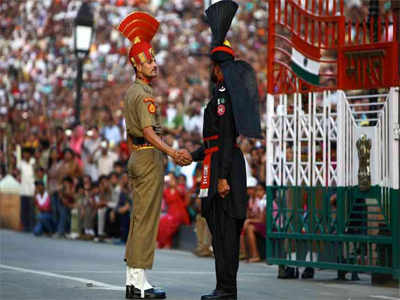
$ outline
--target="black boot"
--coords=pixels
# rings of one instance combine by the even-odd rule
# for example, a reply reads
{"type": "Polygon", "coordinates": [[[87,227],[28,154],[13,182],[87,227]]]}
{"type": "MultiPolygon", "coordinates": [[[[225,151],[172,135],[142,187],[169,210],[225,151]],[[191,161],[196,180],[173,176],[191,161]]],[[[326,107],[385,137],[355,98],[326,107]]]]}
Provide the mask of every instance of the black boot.
{"type": "Polygon", "coordinates": [[[299,277],[299,273],[298,268],[288,267],[287,266],[282,274],[281,271],[278,275],[278,278],[281,279],[297,279],[299,277]]]}
{"type": "Polygon", "coordinates": [[[285,275],[285,271],[286,269],[284,265],[279,265],[278,270],[278,277],[276,278],[280,279],[278,278],[283,278],[285,275]]]}
{"type": "MultiPolygon", "coordinates": [[[[166,294],[164,290],[160,288],[152,288],[144,291],[144,295],[144,299],[165,299],[166,298],[166,294]]],[[[126,298],[129,299],[143,299],[143,298],[141,298],[141,290],[132,285],[128,285],[130,286],[126,286],[126,298]]]]}
{"type": "Polygon", "coordinates": [[[351,280],[354,281],[359,281],[360,279],[357,272],[352,272],[352,275],[351,280]]]}
{"type": "Polygon", "coordinates": [[[308,267],[306,267],[301,276],[302,279],[310,279],[314,278],[314,268],[308,267]]]}
{"type": "Polygon", "coordinates": [[[126,291],[125,298],[128,299],[132,299],[133,296],[130,295],[132,295],[132,291],[131,290],[133,286],[129,285],[126,285],[126,291]]]}
{"type": "Polygon", "coordinates": [[[219,299],[230,300],[237,300],[237,295],[236,293],[221,291],[223,290],[215,290],[209,294],[201,296],[201,300],[215,300],[219,299]]]}
{"type": "Polygon", "coordinates": [[[344,281],[346,280],[346,276],[347,272],[343,270],[338,270],[337,273],[337,279],[335,280],[339,280],[344,281]]]}

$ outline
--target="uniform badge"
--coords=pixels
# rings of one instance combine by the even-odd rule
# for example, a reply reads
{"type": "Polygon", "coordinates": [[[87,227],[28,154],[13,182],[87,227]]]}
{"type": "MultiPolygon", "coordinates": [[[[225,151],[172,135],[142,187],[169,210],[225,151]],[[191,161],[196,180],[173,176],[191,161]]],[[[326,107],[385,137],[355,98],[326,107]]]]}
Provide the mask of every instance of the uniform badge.
{"type": "Polygon", "coordinates": [[[145,104],[146,103],[149,102],[154,103],[154,99],[152,98],[146,98],[143,100],[145,104]]]}
{"type": "Polygon", "coordinates": [[[156,110],[156,107],[154,103],[150,103],[148,106],[148,109],[149,113],[154,114],[155,114],[156,110]]]}
{"type": "Polygon", "coordinates": [[[227,89],[223,86],[222,85],[219,89],[220,92],[225,92],[226,90],[227,89]]]}
{"type": "Polygon", "coordinates": [[[226,110],[225,105],[221,104],[219,106],[218,104],[217,112],[219,116],[223,116],[226,110]]]}

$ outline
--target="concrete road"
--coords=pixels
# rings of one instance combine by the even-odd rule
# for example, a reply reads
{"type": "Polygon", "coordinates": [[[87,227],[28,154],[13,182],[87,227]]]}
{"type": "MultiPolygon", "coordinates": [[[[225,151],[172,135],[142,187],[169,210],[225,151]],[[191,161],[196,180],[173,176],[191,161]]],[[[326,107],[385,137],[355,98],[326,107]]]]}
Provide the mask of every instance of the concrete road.
{"type": "MultiPolygon", "coordinates": [[[[123,260],[124,246],[78,241],[34,237],[32,234],[19,233],[0,229],[0,300],[73,300],[90,299],[103,300],[124,299],[125,267],[123,260]]],[[[296,299],[303,300],[318,299],[400,300],[399,289],[376,287],[370,286],[370,276],[361,275],[361,281],[356,283],[335,281],[336,273],[329,271],[317,271],[315,280],[276,280],[277,267],[264,264],[251,264],[241,263],[239,274],[239,300],[296,299]]],[[[215,285],[213,260],[208,258],[198,258],[187,252],[171,250],[161,250],[156,253],[154,269],[149,272],[151,283],[165,287],[169,300],[198,300],[202,294],[212,290],[215,285]]]]}

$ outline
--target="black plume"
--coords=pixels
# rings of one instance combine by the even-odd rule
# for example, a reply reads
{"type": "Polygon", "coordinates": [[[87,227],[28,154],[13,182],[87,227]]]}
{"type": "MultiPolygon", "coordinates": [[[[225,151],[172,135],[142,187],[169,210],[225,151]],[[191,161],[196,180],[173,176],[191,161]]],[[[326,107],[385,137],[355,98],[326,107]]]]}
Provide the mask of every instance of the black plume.
{"type": "Polygon", "coordinates": [[[211,47],[213,48],[222,45],[225,40],[226,35],[231,25],[233,19],[235,15],[238,8],[238,4],[230,0],[223,0],[213,4],[206,10],[207,22],[211,28],[212,34],[212,42],[211,47]]]}

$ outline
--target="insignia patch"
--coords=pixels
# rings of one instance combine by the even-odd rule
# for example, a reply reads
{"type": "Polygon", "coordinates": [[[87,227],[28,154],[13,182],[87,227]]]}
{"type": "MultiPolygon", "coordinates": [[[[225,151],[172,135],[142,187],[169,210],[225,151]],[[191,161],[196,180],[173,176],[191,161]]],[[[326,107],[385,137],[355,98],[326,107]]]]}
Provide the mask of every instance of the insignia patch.
{"type": "Polygon", "coordinates": [[[151,114],[155,114],[156,110],[156,107],[154,103],[150,103],[148,106],[148,110],[151,114]]]}
{"type": "Polygon", "coordinates": [[[223,86],[222,85],[219,89],[220,92],[222,92],[226,91],[226,88],[223,86]]]}
{"type": "Polygon", "coordinates": [[[218,98],[217,103],[218,105],[223,104],[225,104],[225,99],[223,98],[218,98]]]}
{"type": "Polygon", "coordinates": [[[154,99],[152,98],[146,98],[143,100],[145,104],[146,103],[149,102],[154,103],[154,99]]]}
{"type": "Polygon", "coordinates": [[[226,110],[225,105],[221,104],[219,106],[218,104],[217,113],[219,116],[225,115],[224,114],[226,110]]]}

